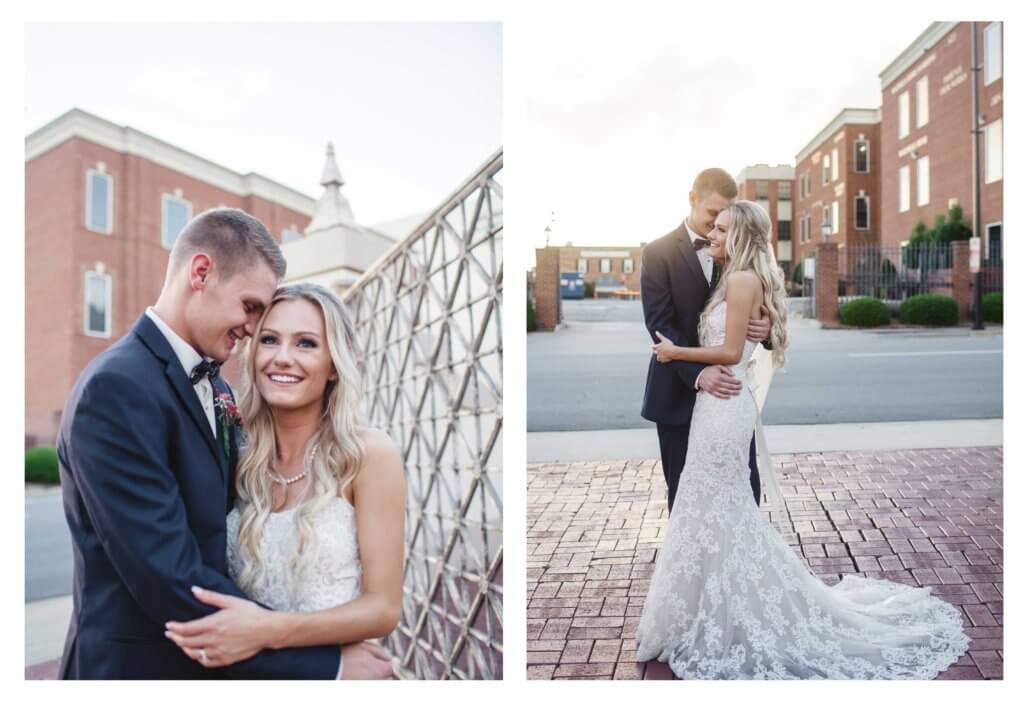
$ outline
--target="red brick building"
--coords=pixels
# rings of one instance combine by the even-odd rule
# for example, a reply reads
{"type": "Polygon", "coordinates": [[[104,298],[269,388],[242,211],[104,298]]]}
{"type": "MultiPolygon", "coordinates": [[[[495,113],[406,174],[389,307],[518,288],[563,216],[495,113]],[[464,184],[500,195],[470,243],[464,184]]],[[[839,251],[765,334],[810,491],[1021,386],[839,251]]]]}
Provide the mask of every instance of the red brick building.
{"type": "Polygon", "coordinates": [[[882,207],[879,194],[881,166],[880,119],[879,110],[847,108],[843,110],[802,149],[795,158],[794,265],[798,263],[821,242],[826,240],[840,244],[878,242],[882,207]]]}
{"type": "MultiPolygon", "coordinates": [[[[880,74],[882,93],[882,167],[881,180],[882,195],[881,240],[889,245],[907,240],[918,220],[931,227],[937,214],[944,214],[953,203],[962,205],[967,222],[974,223],[972,110],[971,57],[971,22],[934,22],[880,74]]],[[[979,74],[979,108],[982,133],[980,154],[981,186],[981,221],[980,232],[986,258],[990,251],[990,242],[1002,241],[1002,180],[1003,104],[1002,55],[1002,22],[977,22],[978,61],[982,68],[979,74]]]]}
{"type": "Polygon", "coordinates": [[[280,241],[298,238],[309,223],[315,200],[255,173],[239,174],[130,127],[118,125],[74,108],[26,137],[25,175],[26,207],[25,256],[26,437],[52,443],[69,389],[88,361],[128,330],[145,308],[156,300],[163,282],[170,247],[186,222],[201,211],[218,206],[238,207],[261,219],[280,241]]]}
{"type": "Polygon", "coordinates": [[[643,244],[639,246],[610,247],[606,246],[575,247],[570,243],[560,248],[559,262],[560,272],[578,272],[583,274],[584,281],[595,284],[599,293],[610,293],[616,290],[640,293],[640,267],[643,244]]]}
{"type": "Polygon", "coordinates": [[[788,277],[792,266],[793,188],[794,171],[792,166],[786,165],[769,166],[765,163],[745,167],[736,178],[739,199],[754,201],[761,205],[768,213],[772,222],[772,244],[776,260],[788,277]]]}

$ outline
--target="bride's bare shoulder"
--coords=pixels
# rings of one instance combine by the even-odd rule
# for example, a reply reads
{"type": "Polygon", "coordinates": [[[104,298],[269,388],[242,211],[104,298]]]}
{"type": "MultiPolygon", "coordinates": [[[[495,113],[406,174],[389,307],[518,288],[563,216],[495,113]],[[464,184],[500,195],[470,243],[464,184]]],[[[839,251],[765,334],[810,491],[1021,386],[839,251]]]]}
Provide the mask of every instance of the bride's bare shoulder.
{"type": "Polygon", "coordinates": [[[751,270],[739,270],[729,273],[726,282],[728,286],[726,290],[736,289],[737,291],[744,290],[755,290],[760,288],[760,281],[755,272],[751,270]]]}

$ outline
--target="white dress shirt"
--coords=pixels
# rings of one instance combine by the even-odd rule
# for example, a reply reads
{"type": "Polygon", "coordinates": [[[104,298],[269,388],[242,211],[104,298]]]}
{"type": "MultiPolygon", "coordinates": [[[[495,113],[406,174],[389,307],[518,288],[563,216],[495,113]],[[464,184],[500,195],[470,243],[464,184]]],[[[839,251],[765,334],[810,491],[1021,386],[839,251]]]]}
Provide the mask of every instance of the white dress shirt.
{"type": "MultiPolygon", "coordinates": [[[[706,246],[696,251],[697,258],[701,265],[705,277],[710,286],[712,277],[714,261],[708,251],[706,246]]],[[[695,233],[689,224],[688,217],[683,221],[692,244],[698,238],[706,238],[695,233]]]]}
{"type": "MultiPolygon", "coordinates": [[[[202,357],[193,347],[178,336],[156,313],[153,307],[148,307],[145,313],[156,325],[167,340],[182,366],[186,376],[190,378],[193,369],[203,361],[202,357]]],[[[214,390],[208,376],[193,386],[208,420],[212,433],[216,438],[216,420],[214,406],[214,390]]]]}

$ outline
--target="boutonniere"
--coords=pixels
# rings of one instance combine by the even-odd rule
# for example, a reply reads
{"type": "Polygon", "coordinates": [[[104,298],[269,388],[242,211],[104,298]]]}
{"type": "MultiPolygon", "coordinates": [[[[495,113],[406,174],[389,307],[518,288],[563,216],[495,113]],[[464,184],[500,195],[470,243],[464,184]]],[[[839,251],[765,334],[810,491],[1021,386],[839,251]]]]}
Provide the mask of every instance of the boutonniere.
{"type": "Polygon", "coordinates": [[[215,405],[218,410],[219,420],[223,430],[222,432],[225,455],[230,457],[229,442],[229,436],[230,428],[243,426],[243,421],[239,410],[229,393],[221,393],[216,396],[214,400],[215,405]]]}

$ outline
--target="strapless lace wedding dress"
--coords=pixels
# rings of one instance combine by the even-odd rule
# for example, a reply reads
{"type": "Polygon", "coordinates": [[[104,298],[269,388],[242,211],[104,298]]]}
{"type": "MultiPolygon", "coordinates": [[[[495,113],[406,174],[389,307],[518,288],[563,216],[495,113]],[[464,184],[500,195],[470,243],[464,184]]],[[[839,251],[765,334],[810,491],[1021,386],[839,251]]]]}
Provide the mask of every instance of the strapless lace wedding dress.
{"type": "MultiPolygon", "coordinates": [[[[758,411],[750,391],[724,401],[704,392],[698,394],[692,417],[687,457],[639,625],[637,659],[666,661],[676,676],[685,679],[931,679],[965,654],[969,642],[959,610],[921,588],[858,576],[846,576],[833,587],[816,578],[750,499],[749,446],[758,411]]],[[[718,345],[724,341],[726,304],[711,311],[702,345],[718,345]]],[[[756,346],[748,340],[740,363],[732,367],[735,374],[747,387],[746,366],[756,346]]]]}
{"type": "MultiPolygon", "coordinates": [[[[362,570],[359,558],[354,507],[345,499],[337,496],[316,515],[313,524],[319,538],[306,575],[296,582],[293,591],[288,585],[289,568],[298,546],[299,535],[295,518],[297,510],[293,509],[269,514],[260,543],[260,550],[267,576],[244,593],[274,610],[308,612],[331,608],[359,597],[362,570]]],[[[239,513],[236,507],[227,516],[227,560],[229,575],[237,582],[244,565],[238,542],[239,513]]]]}

